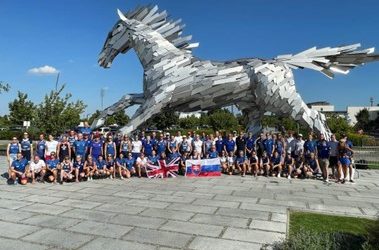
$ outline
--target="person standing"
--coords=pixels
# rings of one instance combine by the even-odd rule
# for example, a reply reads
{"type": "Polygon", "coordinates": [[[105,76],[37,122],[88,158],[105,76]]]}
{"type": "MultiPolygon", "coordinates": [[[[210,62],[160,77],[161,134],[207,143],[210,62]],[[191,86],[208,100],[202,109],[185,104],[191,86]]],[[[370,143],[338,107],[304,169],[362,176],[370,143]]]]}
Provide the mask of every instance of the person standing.
{"type": "Polygon", "coordinates": [[[45,160],[47,161],[51,159],[51,155],[54,151],[54,155],[57,150],[58,142],[59,141],[54,140],[53,134],[52,136],[51,133],[48,137],[48,141],[46,141],[45,156],[45,160]]]}
{"type": "Polygon", "coordinates": [[[316,154],[317,146],[316,142],[313,140],[313,136],[311,133],[308,135],[308,139],[304,142],[304,155],[307,160],[309,158],[311,153],[312,153],[316,154]]]}
{"type": "Polygon", "coordinates": [[[317,148],[319,165],[321,168],[321,169],[323,176],[324,182],[328,183],[329,181],[329,176],[328,171],[329,165],[330,149],[331,149],[330,145],[325,139],[324,135],[322,133],[320,136],[320,139],[317,144],[317,148]]]}
{"type": "Polygon", "coordinates": [[[140,157],[140,155],[142,151],[142,141],[140,140],[139,139],[137,135],[135,136],[135,140],[132,141],[132,154],[134,159],[138,159],[136,158],[140,157]]]}
{"type": "Polygon", "coordinates": [[[147,158],[148,157],[151,156],[153,149],[153,144],[151,140],[151,137],[148,135],[146,138],[146,140],[142,142],[143,146],[143,152],[147,158]]]}
{"type": "Polygon", "coordinates": [[[296,140],[293,140],[294,144],[294,152],[293,150],[295,160],[299,157],[303,157],[304,155],[304,140],[301,138],[303,137],[302,134],[298,134],[298,136],[296,140]]]}
{"type": "Polygon", "coordinates": [[[159,140],[157,141],[156,146],[157,155],[160,156],[162,152],[166,152],[166,144],[167,144],[164,138],[164,136],[161,132],[159,140]]]}
{"type": "Polygon", "coordinates": [[[11,166],[13,161],[17,159],[17,154],[21,152],[21,145],[18,141],[16,137],[13,137],[12,140],[13,141],[9,143],[7,147],[7,158],[9,169],[11,166]]]}
{"type": "Polygon", "coordinates": [[[97,161],[100,155],[103,155],[103,144],[100,140],[100,135],[98,134],[96,135],[94,135],[94,140],[91,141],[89,152],[91,156],[92,156],[95,161],[97,161]]]}
{"type": "Polygon", "coordinates": [[[243,151],[243,153],[246,157],[246,138],[244,137],[244,133],[241,131],[239,135],[236,139],[236,144],[237,152],[243,151]]]}
{"type": "Polygon", "coordinates": [[[68,137],[68,142],[70,143],[71,153],[71,160],[74,161],[76,157],[75,158],[74,147],[74,143],[77,139],[76,134],[75,136],[75,132],[74,130],[70,130],[68,137]]]}
{"type": "Polygon", "coordinates": [[[337,174],[338,175],[337,171],[338,165],[338,144],[339,144],[336,138],[335,134],[331,134],[331,139],[328,144],[329,144],[330,150],[330,155],[329,162],[332,169],[332,178],[336,178],[337,174]]]}
{"type": "Polygon", "coordinates": [[[67,136],[63,136],[62,139],[62,141],[58,143],[57,150],[57,154],[60,162],[63,162],[66,157],[70,157],[68,158],[71,159],[71,151],[70,142],[69,144],[67,136]]]}
{"type": "Polygon", "coordinates": [[[194,153],[196,151],[199,155],[201,158],[203,154],[202,150],[203,146],[203,141],[201,140],[199,135],[197,134],[196,133],[195,140],[193,140],[193,149],[194,153]]]}
{"type": "Polygon", "coordinates": [[[269,157],[269,158],[273,157],[274,149],[274,142],[272,138],[271,134],[267,133],[266,135],[266,139],[263,141],[264,147],[264,149],[267,153],[269,157]]]}
{"type": "Polygon", "coordinates": [[[113,140],[113,138],[111,134],[110,133],[107,137],[107,140],[104,145],[104,154],[105,156],[112,155],[113,159],[116,159],[116,145],[113,140]]]}
{"type": "Polygon", "coordinates": [[[33,154],[33,146],[32,142],[29,138],[29,136],[27,132],[24,132],[24,137],[21,141],[20,143],[21,145],[21,152],[23,156],[23,158],[27,160],[28,162],[31,161],[31,157],[33,154]]]}
{"type": "Polygon", "coordinates": [[[83,160],[87,159],[85,158],[87,150],[87,146],[86,141],[83,140],[83,134],[79,133],[78,135],[78,139],[74,142],[74,147],[73,147],[75,155],[75,157],[78,156],[80,156],[82,160],[83,160]]]}
{"type": "Polygon", "coordinates": [[[39,140],[36,144],[36,153],[39,157],[41,160],[45,160],[45,154],[46,146],[46,142],[44,138],[44,134],[40,134],[39,139],[39,140]]]}
{"type": "Polygon", "coordinates": [[[123,138],[120,144],[120,150],[119,154],[121,154],[121,153],[126,157],[130,151],[131,149],[130,141],[127,135],[125,134],[123,137],[123,138]]]}
{"type": "Polygon", "coordinates": [[[248,136],[246,139],[246,155],[249,159],[252,155],[252,152],[255,151],[254,146],[255,138],[254,138],[252,133],[250,132],[249,131],[248,136]]]}
{"type": "Polygon", "coordinates": [[[230,134],[229,133],[228,138],[225,142],[224,147],[225,153],[226,151],[229,156],[230,152],[234,153],[232,154],[234,155],[236,151],[236,143],[234,139],[233,140],[233,136],[234,135],[230,134]]]}

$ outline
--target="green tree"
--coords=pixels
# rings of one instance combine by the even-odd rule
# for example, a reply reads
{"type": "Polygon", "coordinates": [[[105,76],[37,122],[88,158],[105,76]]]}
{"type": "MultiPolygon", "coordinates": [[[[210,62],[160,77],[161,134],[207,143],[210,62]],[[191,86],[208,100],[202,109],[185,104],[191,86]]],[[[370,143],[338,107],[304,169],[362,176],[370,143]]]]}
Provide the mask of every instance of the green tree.
{"type": "Polygon", "coordinates": [[[327,118],[327,124],[330,129],[332,133],[336,134],[338,138],[341,134],[345,134],[349,132],[351,132],[352,128],[351,127],[348,123],[345,118],[340,117],[336,115],[332,115],[328,117],[327,118]]]}
{"type": "Polygon", "coordinates": [[[194,129],[200,125],[200,119],[193,115],[188,117],[179,119],[179,125],[181,128],[188,129],[194,129]]]}
{"type": "Polygon", "coordinates": [[[16,99],[9,103],[9,119],[13,126],[14,125],[22,125],[24,120],[25,121],[32,121],[35,113],[35,105],[32,101],[28,100],[28,95],[19,91],[16,99]]]}
{"type": "Polygon", "coordinates": [[[101,112],[98,110],[96,110],[88,119],[88,123],[91,125],[96,118],[100,116],[101,112]]]}
{"type": "Polygon", "coordinates": [[[357,120],[357,122],[355,126],[356,129],[370,130],[370,125],[369,127],[370,122],[369,117],[370,117],[369,112],[367,109],[362,109],[364,110],[359,111],[357,115],[355,116],[357,120]]]}
{"type": "Polygon", "coordinates": [[[3,92],[8,92],[10,88],[10,85],[6,83],[5,83],[2,81],[0,81],[0,94],[3,92]]]}
{"type": "Polygon", "coordinates": [[[215,130],[233,130],[238,128],[238,121],[236,117],[230,112],[228,110],[222,109],[221,110],[217,110],[209,114],[209,125],[215,130]]]}
{"type": "Polygon", "coordinates": [[[105,122],[105,125],[109,125],[116,124],[120,126],[125,126],[129,121],[130,120],[128,114],[127,116],[124,110],[119,110],[121,111],[117,112],[111,116],[108,117],[105,122]]]}
{"type": "Polygon", "coordinates": [[[169,128],[169,127],[174,125],[178,125],[179,121],[179,117],[178,113],[172,111],[164,110],[164,111],[157,115],[146,123],[147,126],[150,127],[156,127],[156,128],[161,130],[169,128]]]}
{"type": "Polygon", "coordinates": [[[85,110],[86,106],[82,101],[70,102],[72,95],[68,94],[61,96],[65,86],[64,84],[58,91],[51,91],[50,94],[46,94],[43,102],[39,104],[36,110],[36,124],[42,131],[46,131],[48,133],[56,134],[64,132],[65,130],[73,127],[79,124],[80,120],[80,114],[85,110]]]}

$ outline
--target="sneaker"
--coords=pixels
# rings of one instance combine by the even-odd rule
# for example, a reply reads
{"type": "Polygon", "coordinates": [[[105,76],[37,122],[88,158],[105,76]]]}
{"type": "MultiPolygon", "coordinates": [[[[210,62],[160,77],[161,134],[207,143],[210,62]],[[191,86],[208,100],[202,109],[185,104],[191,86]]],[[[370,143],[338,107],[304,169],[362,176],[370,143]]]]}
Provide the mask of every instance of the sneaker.
{"type": "Polygon", "coordinates": [[[353,184],[355,184],[355,181],[351,179],[350,182],[353,184]]]}
{"type": "Polygon", "coordinates": [[[291,179],[291,175],[288,175],[287,178],[288,179],[290,180],[291,179]]]}
{"type": "Polygon", "coordinates": [[[277,178],[281,178],[281,176],[279,172],[277,175],[277,178]]]}
{"type": "Polygon", "coordinates": [[[113,176],[111,174],[110,179],[113,179],[113,176]]]}
{"type": "Polygon", "coordinates": [[[345,179],[344,178],[341,182],[343,185],[345,183],[345,179]]]}
{"type": "Polygon", "coordinates": [[[122,176],[119,178],[122,180],[125,178],[122,176]]]}
{"type": "Polygon", "coordinates": [[[242,174],[242,177],[245,177],[245,174],[242,174]]]}
{"type": "Polygon", "coordinates": [[[18,185],[18,178],[16,178],[13,184],[16,185],[18,185]]]}
{"type": "Polygon", "coordinates": [[[329,183],[329,179],[325,179],[324,181],[325,183],[329,183]]]}

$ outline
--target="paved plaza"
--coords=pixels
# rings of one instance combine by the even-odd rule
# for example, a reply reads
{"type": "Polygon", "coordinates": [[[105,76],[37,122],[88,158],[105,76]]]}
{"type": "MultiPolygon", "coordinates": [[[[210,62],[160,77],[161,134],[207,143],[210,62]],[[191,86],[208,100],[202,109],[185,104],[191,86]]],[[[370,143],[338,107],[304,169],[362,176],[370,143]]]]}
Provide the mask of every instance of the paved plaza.
{"type": "MultiPolygon", "coordinates": [[[[320,181],[310,180],[293,180],[259,177],[224,176],[217,178],[187,179],[183,177],[171,179],[156,180],[132,178],[131,180],[97,180],[86,182],[59,185],[47,184],[7,185],[4,178],[0,178],[0,249],[181,249],[260,249],[262,245],[284,238],[287,230],[288,209],[307,210],[356,216],[373,217],[377,216],[379,211],[379,171],[361,171],[357,184],[332,184],[327,185],[320,181]]],[[[0,157],[1,174],[6,171],[5,157],[0,157]]]]}

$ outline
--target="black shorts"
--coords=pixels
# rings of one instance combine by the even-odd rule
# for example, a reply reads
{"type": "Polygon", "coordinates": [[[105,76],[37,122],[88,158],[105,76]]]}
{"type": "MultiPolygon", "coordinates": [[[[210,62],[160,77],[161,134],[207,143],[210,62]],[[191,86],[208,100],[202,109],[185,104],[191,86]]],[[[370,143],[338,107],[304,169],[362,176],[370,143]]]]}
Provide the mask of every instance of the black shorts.
{"type": "Polygon", "coordinates": [[[21,151],[23,158],[28,160],[29,162],[31,159],[31,151],[29,150],[25,151],[21,151]]]}
{"type": "Polygon", "coordinates": [[[333,166],[331,167],[336,166],[338,165],[338,157],[336,156],[330,156],[329,161],[330,166],[333,166]]]}

